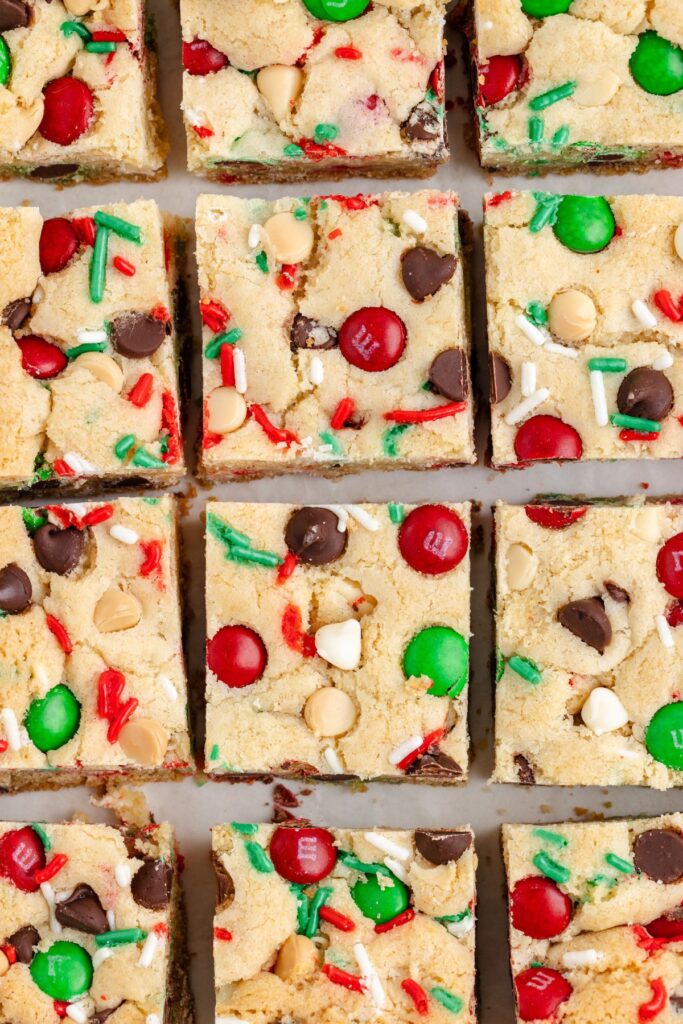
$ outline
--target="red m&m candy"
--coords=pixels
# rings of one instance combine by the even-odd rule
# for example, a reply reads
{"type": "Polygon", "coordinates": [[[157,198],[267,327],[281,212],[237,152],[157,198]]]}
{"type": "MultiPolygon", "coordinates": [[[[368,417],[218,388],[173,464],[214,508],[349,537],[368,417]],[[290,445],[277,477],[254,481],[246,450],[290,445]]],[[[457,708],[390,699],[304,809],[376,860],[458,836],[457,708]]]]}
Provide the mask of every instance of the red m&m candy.
{"type": "Polygon", "coordinates": [[[532,967],[520,973],[515,979],[515,985],[519,1018],[524,1021],[544,1020],[553,1016],[560,1005],[569,999],[573,990],[571,984],[557,970],[541,967],[532,967]]]}
{"type": "Polygon", "coordinates": [[[403,353],[406,342],[406,329],[402,320],[392,311],[383,307],[366,307],[351,314],[342,325],[339,332],[339,345],[342,355],[354,366],[368,372],[378,372],[386,370],[395,365],[403,353]]]}
{"type": "Polygon", "coordinates": [[[40,380],[52,378],[64,369],[68,361],[66,356],[62,350],[44,338],[37,335],[28,335],[16,340],[21,352],[21,360],[23,369],[31,376],[40,380]]]}
{"type": "Polygon", "coordinates": [[[270,843],[269,854],[277,872],[288,881],[299,884],[308,884],[317,882],[328,876],[336,864],[337,852],[332,834],[327,830],[319,828],[287,828],[281,827],[275,830],[270,843]]]}
{"type": "Polygon", "coordinates": [[[469,541],[467,531],[460,517],[453,511],[442,505],[432,504],[418,507],[409,513],[400,528],[398,536],[399,548],[404,559],[414,570],[430,575],[438,575],[454,569],[463,559],[467,551],[469,541]]]}
{"type": "Polygon", "coordinates": [[[485,106],[490,106],[499,102],[515,90],[520,85],[523,73],[523,59],[517,55],[497,55],[489,58],[485,64],[479,66],[478,70],[479,86],[479,94],[485,106]]]}
{"type": "Polygon", "coordinates": [[[657,557],[656,565],[657,577],[669,594],[677,598],[683,598],[683,532],[675,535],[668,540],[660,550],[657,557]]]}
{"type": "Polygon", "coordinates": [[[39,887],[34,878],[35,872],[45,867],[45,853],[43,845],[36,832],[29,826],[5,833],[0,839],[0,877],[6,878],[20,890],[28,893],[36,891],[39,887]]]}
{"type": "Polygon", "coordinates": [[[587,506],[561,506],[527,505],[524,510],[528,518],[534,523],[542,527],[550,529],[563,529],[573,524],[583,517],[587,510],[587,506]]]}
{"type": "Polygon", "coordinates": [[[41,268],[44,274],[56,273],[62,270],[69,262],[78,249],[79,241],[76,231],[71,222],[65,218],[58,217],[46,220],[42,227],[39,245],[39,255],[41,268]]]}
{"type": "Polygon", "coordinates": [[[94,119],[94,97],[88,86],[79,79],[71,77],[63,77],[49,82],[43,90],[44,102],[44,114],[38,130],[44,138],[59,145],[66,146],[72,143],[87,131],[94,119]]]}
{"type": "Polygon", "coordinates": [[[267,652],[261,637],[253,630],[244,626],[235,625],[222,627],[207,643],[207,664],[217,678],[231,688],[239,688],[252,684],[262,676],[267,663],[267,652]]]}
{"type": "Polygon", "coordinates": [[[572,917],[572,903],[568,896],[550,879],[540,876],[529,876],[517,882],[511,894],[510,907],[512,924],[517,930],[534,939],[547,939],[558,935],[566,929],[572,917]]]}
{"type": "Polygon", "coordinates": [[[196,38],[190,42],[183,42],[182,49],[182,59],[183,67],[191,76],[204,76],[216,72],[229,65],[228,57],[205,40],[196,38]]]}
{"type": "Polygon", "coordinates": [[[547,415],[537,415],[524,422],[517,432],[514,443],[515,451],[519,461],[524,462],[538,460],[553,460],[557,459],[572,460],[580,459],[583,453],[583,445],[579,434],[575,429],[558,418],[547,415]]]}
{"type": "Polygon", "coordinates": [[[681,941],[683,938],[683,919],[674,916],[681,911],[679,906],[670,917],[664,916],[660,917],[646,925],[646,930],[648,934],[655,938],[681,941]]]}

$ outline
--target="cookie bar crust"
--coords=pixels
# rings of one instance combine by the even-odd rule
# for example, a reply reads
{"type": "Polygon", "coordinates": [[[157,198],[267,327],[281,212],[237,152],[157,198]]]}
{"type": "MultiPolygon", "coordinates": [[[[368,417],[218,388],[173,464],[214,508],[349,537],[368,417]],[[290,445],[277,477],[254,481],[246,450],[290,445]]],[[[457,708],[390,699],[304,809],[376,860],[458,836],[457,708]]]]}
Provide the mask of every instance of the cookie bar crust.
{"type": "Polygon", "coordinates": [[[683,454],[683,328],[678,307],[683,250],[683,202],[679,197],[645,196],[595,197],[507,191],[485,197],[485,244],[492,415],[493,461],[497,467],[520,466],[532,460],[678,458],[683,454]]]}
{"type": "Polygon", "coordinates": [[[114,778],[140,782],[178,778],[193,771],[186,678],[181,642],[178,535],[175,503],[171,497],[127,498],[104,504],[47,506],[41,510],[8,506],[0,509],[0,665],[0,786],[9,791],[100,784],[114,778]]]}
{"type": "Polygon", "coordinates": [[[458,200],[452,192],[426,191],[268,201],[220,196],[201,196],[196,209],[201,310],[204,326],[204,431],[200,461],[201,476],[215,481],[308,471],[333,476],[366,469],[425,468],[474,462],[472,390],[469,369],[469,319],[466,289],[466,242],[461,242],[458,200]]]}
{"type": "Polygon", "coordinates": [[[552,1019],[560,1024],[584,1024],[614,1020],[676,1020],[683,1003],[683,935],[679,910],[683,895],[683,815],[676,813],[653,818],[599,822],[503,826],[502,839],[509,891],[511,964],[517,1003],[517,1021],[552,1019]]]}
{"type": "Polygon", "coordinates": [[[247,1024],[272,1024],[288,1016],[307,1024],[330,1024],[343,1018],[357,1024],[377,1014],[390,1024],[407,1024],[426,1014],[438,1024],[454,1019],[475,1022],[474,935],[476,857],[471,829],[405,831],[278,827],[235,822],[213,828],[213,855],[218,887],[214,934],[214,958],[216,982],[216,1021],[220,1024],[238,1017],[247,1024]]]}
{"type": "Polygon", "coordinates": [[[680,111],[683,82],[683,14],[679,4],[661,0],[648,4],[643,2],[608,4],[583,0],[473,0],[467,26],[472,58],[472,85],[477,143],[482,165],[506,173],[542,174],[588,166],[599,171],[635,171],[681,166],[683,159],[683,122],[680,111]]]}
{"type": "Polygon", "coordinates": [[[470,505],[372,505],[324,507],[210,502],[207,508],[207,695],[206,771],[217,780],[270,775],[336,780],[354,778],[446,784],[464,782],[468,766],[467,699],[470,589],[469,564],[470,505]]]}

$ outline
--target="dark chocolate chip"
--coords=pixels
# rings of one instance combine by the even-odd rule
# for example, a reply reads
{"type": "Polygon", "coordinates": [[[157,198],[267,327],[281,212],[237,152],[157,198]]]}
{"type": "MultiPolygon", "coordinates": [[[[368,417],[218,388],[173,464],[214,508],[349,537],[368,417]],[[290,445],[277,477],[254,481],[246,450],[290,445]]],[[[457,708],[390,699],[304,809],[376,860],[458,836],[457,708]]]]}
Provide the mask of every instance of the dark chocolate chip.
{"type": "Polygon", "coordinates": [[[617,396],[617,406],[621,414],[657,421],[663,420],[671,410],[674,399],[673,390],[670,382],[663,372],[649,367],[638,367],[626,375],[619,388],[617,396]]]}
{"type": "Polygon", "coordinates": [[[432,389],[450,401],[461,402],[467,399],[469,389],[468,384],[468,365],[467,356],[462,348],[450,348],[442,351],[433,360],[428,373],[428,379],[432,389]]]}
{"type": "Polygon", "coordinates": [[[462,777],[463,773],[461,766],[452,758],[434,745],[423,755],[415,760],[406,770],[406,775],[414,775],[423,778],[439,778],[448,779],[462,777]]]}
{"type": "Polygon", "coordinates": [[[0,0],[0,33],[27,26],[29,22],[30,9],[26,3],[21,0],[0,0]]]}
{"type": "Polygon", "coordinates": [[[581,640],[602,654],[611,641],[612,637],[612,629],[601,597],[591,597],[570,602],[558,609],[558,619],[562,626],[566,628],[581,640]]]}
{"type": "Polygon", "coordinates": [[[403,135],[410,141],[433,141],[442,135],[442,125],[440,120],[431,104],[421,101],[412,110],[402,126],[403,135]]]}
{"type": "Polygon", "coordinates": [[[605,588],[610,597],[617,603],[630,603],[630,595],[627,590],[626,590],[610,580],[606,580],[604,583],[605,588]]]}
{"type": "Polygon", "coordinates": [[[23,612],[30,605],[32,598],[32,586],[28,574],[13,562],[0,569],[0,610],[9,614],[17,614],[23,612]]]}
{"type": "Polygon", "coordinates": [[[67,575],[78,565],[84,549],[84,533],[73,526],[61,528],[49,522],[38,528],[33,537],[34,552],[39,563],[46,571],[53,572],[59,575],[67,575]]]}
{"type": "Polygon", "coordinates": [[[496,353],[491,353],[489,357],[490,393],[490,401],[492,405],[498,404],[504,400],[510,392],[512,384],[512,376],[511,369],[507,361],[500,355],[496,353]]]}
{"type": "Polygon", "coordinates": [[[683,994],[678,994],[674,993],[669,995],[669,1006],[676,1015],[683,1015],[683,994]]]}
{"type": "Polygon", "coordinates": [[[330,327],[322,325],[313,319],[297,312],[290,329],[290,347],[293,352],[302,349],[328,350],[336,347],[338,343],[337,331],[330,327]]]}
{"type": "Polygon", "coordinates": [[[401,257],[401,270],[403,282],[407,290],[413,299],[420,302],[436,294],[443,285],[450,281],[454,274],[457,266],[457,258],[452,254],[441,254],[431,248],[424,246],[416,246],[405,251],[401,257]]]}
{"type": "Polygon", "coordinates": [[[68,898],[57,903],[55,907],[55,915],[58,922],[65,927],[71,928],[89,934],[101,934],[109,930],[108,920],[99,898],[90,885],[81,882],[74,889],[72,893],[68,898]]]}
{"type": "Polygon", "coordinates": [[[634,842],[634,863],[636,868],[654,881],[672,883],[679,881],[683,875],[683,834],[671,829],[652,829],[639,833],[634,842]]]}
{"type": "Polygon", "coordinates": [[[348,531],[339,529],[339,519],[333,511],[319,507],[307,506],[297,510],[291,515],[285,530],[285,541],[288,548],[301,562],[314,565],[323,565],[337,560],[344,552],[347,545],[348,531]]]}
{"type": "Polygon", "coordinates": [[[120,1003],[118,1006],[110,1009],[104,1009],[99,1011],[92,1017],[88,1018],[88,1024],[103,1024],[124,1004],[120,1003]]]}
{"type": "Polygon", "coordinates": [[[117,317],[112,322],[111,326],[113,346],[119,354],[132,359],[140,359],[150,357],[159,349],[166,337],[166,328],[163,322],[148,314],[142,313],[128,313],[117,317]]]}
{"type": "Polygon", "coordinates": [[[170,898],[172,881],[172,867],[162,860],[150,860],[145,862],[134,876],[131,885],[131,892],[136,903],[150,910],[161,910],[167,906],[170,898]]]}
{"type": "Polygon", "coordinates": [[[281,771],[288,776],[297,777],[302,779],[307,778],[314,777],[320,774],[317,768],[308,763],[297,760],[287,760],[282,762],[279,767],[281,771]]]}
{"type": "Polygon", "coordinates": [[[32,169],[30,173],[30,177],[42,180],[48,180],[70,176],[78,172],[79,168],[79,164],[54,164],[52,165],[40,166],[32,169]]]}
{"type": "Polygon", "coordinates": [[[40,943],[40,936],[36,928],[30,925],[21,928],[8,937],[7,943],[14,948],[19,962],[25,964],[30,964],[34,956],[34,948],[40,943]]]}
{"type": "Polygon", "coordinates": [[[434,831],[419,829],[414,832],[415,847],[422,857],[431,863],[441,865],[452,862],[457,862],[470,847],[472,843],[472,836],[471,832],[445,831],[434,831]]]}
{"type": "Polygon", "coordinates": [[[217,890],[216,909],[219,910],[225,909],[233,900],[235,891],[234,883],[232,877],[222,864],[217,854],[212,853],[212,860],[214,871],[216,878],[217,890]]]}
{"type": "Polygon", "coordinates": [[[21,298],[9,303],[2,312],[2,323],[14,332],[20,329],[30,315],[32,307],[32,299],[30,298],[21,298]]]}
{"type": "Polygon", "coordinates": [[[519,781],[522,785],[535,785],[536,780],[534,770],[526,757],[521,754],[516,754],[513,759],[516,767],[519,781]]]}

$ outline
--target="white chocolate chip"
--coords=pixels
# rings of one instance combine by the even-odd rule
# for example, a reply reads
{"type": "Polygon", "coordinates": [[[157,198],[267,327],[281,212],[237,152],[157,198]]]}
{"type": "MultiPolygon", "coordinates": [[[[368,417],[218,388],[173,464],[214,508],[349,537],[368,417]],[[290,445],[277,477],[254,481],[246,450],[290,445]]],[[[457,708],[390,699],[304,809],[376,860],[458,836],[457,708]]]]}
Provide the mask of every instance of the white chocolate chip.
{"type": "Polygon", "coordinates": [[[85,352],[72,363],[73,369],[86,370],[96,379],[109,386],[118,395],[122,390],[124,382],[124,374],[120,367],[111,356],[101,352],[85,352]]]}
{"type": "Polygon", "coordinates": [[[145,767],[154,767],[163,763],[169,741],[169,735],[166,729],[156,720],[148,718],[134,718],[125,724],[119,736],[118,741],[125,754],[133,761],[145,767]]]}
{"type": "Polygon", "coordinates": [[[0,134],[2,138],[3,147],[13,153],[18,153],[37,131],[44,114],[44,100],[42,94],[38,97],[28,106],[23,106],[9,89],[0,85],[0,134]]]}
{"type": "Polygon", "coordinates": [[[522,543],[515,543],[508,547],[506,573],[507,583],[511,590],[520,591],[526,589],[532,582],[537,572],[538,560],[534,552],[526,545],[522,543]]]}
{"type": "Polygon", "coordinates": [[[84,16],[94,9],[97,5],[97,0],[63,0],[65,9],[71,14],[80,17],[84,16]]]}
{"type": "Polygon", "coordinates": [[[632,529],[642,539],[648,542],[655,543],[659,542],[661,535],[661,530],[660,521],[657,509],[653,506],[649,506],[642,509],[637,516],[632,529]]]}
{"type": "Polygon", "coordinates": [[[575,289],[569,289],[554,296],[548,308],[548,321],[550,329],[554,335],[565,341],[576,342],[587,339],[594,331],[597,321],[597,312],[594,302],[585,292],[575,289]]]}
{"type": "Polygon", "coordinates": [[[142,606],[135,596],[119,589],[113,585],[102,596],[97,603],[93,612],[93,620],[98,631],[106,633],[129,629],[137,625],[142,617],[142,606]]]}
{"type": "Polygon", "coordinates": [[[354,702],[345,692],[334,687],[324,687],[311,694],[304,707],[304,719],[309,729],[318,737],[337,737],[345,734],[351,729],[357,719],[357,711],[354,702]]]}
{"type": "Polygon", "coordinates": [[[612,100],[621,84],[621,80],[617,74],[610,69],[596,67],[582,73],[578,79],[576,88],[571,97],[580,107],[596,107],[605,105],[612,100]]]}
{"type": "Polygon", "coordinates": [[[597,736],[622,728],[629,720],[628,714],[621,701],[613,691],[605,687],[595,687],[581,709],[581,717],[585,725],[597,736]]]}
{"type": "Polygon", "coordinates": [[[283,264],[296,264],[306,259],[312,251],[314,242],[314,234],[309,220],[297,220],[290,211],[272,215],[265,224],[263,230],[274,252],[276,260],[283,264]]]}
{"type": "Polygon", "coordinates": [[[210,431],[221,434],[231,433],[236,430],[245,422],[247,415],[247,406],[243,397],[236,388],[222,386],[213,390],[207,400],[207,426],[210,431]]]}
{"type": "Polygon", "coordinates": [[[256,76],[256,84],[259,91],[270,107],[277,122],[281,121],[289,115],[303,88],[304,76],[302,70],[296,66],[280,65],[276,64],[261,69],[256,76]]]}
{"type": "Polygon", "coordinates": [[[317,970],[321,958],[317,948],[311,939],[303,935],[294,934],[289,936],[280,948],[273,972],[284,981],[294,981],[307,977],[317,970]]]}
{"type": "Polygon", "coordinates": [[[356,669],[360,663],[361,649],[361,630],[360,623],[355,619],[350,619],[345,621],[333,623],[320,627],[315,634],[316,651],[320,657],[336,667],[347,670],[356,669]]]}

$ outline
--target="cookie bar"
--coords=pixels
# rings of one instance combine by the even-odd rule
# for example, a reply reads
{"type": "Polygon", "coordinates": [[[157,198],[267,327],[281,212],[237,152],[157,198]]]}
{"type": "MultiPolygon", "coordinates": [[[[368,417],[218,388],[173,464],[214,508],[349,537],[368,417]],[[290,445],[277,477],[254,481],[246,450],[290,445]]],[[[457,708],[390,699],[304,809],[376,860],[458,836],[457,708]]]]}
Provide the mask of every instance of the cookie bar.
{"type": "Polygon", "coordinates": [[[181,0],[183,47],[183,106],[190,170],[221,182],[263,182],[324,180],[361,175],[367,177],[429,177],[449,157],[444,112],[444,30],[445,0],[427,0],[419,5],[385,0],[266,0],[181,0]]]}
{"type": "Polygon", "coordinates": [[[234,779],[237,774],[400,780],[455,783],[466,779],[468,759],[467,690],[469,660],[469,505],[356,505],[323,507],[210,502],[207,511],[207,699],[206,764],[212,779],[234,779]]]}
{"type": "Polygon", "coordinates": [[[106,504],[52,505],[41,508],[0,507],[0,786],[12,790],[50,788],[86,783],[96,785],[113,776],[142,781],[173,778],[192,772],[186,681],[181,642],[176,515],[173,498],[126,498],[106,504]]]}
{"type": "Polygon", "coordinates": [[[214,933],[214,959],[216,986],[216,1024],[240,1020],[248,1024],[271,1024],[287,1018],[307,1024],[332,1024],[342,1020],[357,1024],[379,1016],[389,1024],[409,1024],[422,1018],[440,1024],[475,1022],[474,951],[475,877],[476,861],[471,830],[361,831],[307,827],[257,825],[235,822],[213,828],[213,856],[218,888],[214,933]]]}
{"type": "Polygon", "coordinates": [[[58,1024],[63,1020],[84,1024],[193,1024],[192,1008],[184,970],[184,920],[174,833],[169,825],[150,825],[141,829],[75,822],[59,824],[0,823],[0,1023],[7,1024],[58,1024]]]}
{"type": "Polygon", "coordinates": [[[156,59],[150,48],[152,34],[146,21],[144,0],[4,0],[0,7],[0,177],[23,176],[62,183],[84,181],[98,182],[128,178],[140,180],[159,178],[163,172],[168,146],[156,94],[156,59]]]}
{"type": "Polygon", "coordinates": [[[647,785],[660,789],[683,785],[683,587],[683,505],[664,501],[643,505],[547,503],[517,507],[499,504],[495,511],[497,596],[496,623],[498,655],[495,781],[568,785],[647,785]]]}
{"type": "Polygon", "coordinates": [[[0,258],[0,398],[4,413],[0,427],[0,489],[97,487],[127,483],[172,484],[181,479],[184,469],[178,410],[178,373],[179,343],[176,336],[175,251],[181,241],[175,220],[163,217],[153,201],[80,209],[69,215],[43,219],[36,208],[0,209],[0,226],[6,243],[0,258]]]}
{"type": "Polygon", "coordinates": [[[683,7],[675,0],[606,3],[601,0],[473,0],[469,30],[473,65],[472,72],[478,148],[483,166],[505,172],[538,174],[552,170],[570,170],[588,165],[604,170],[646,170],[653,167],[677,167],[683,164],[683,119],[680,112],[683,95],[683,7]]]}
{"type": "Polygon", "coordinates": [[[451,192],[423,192],[268,201],[220,196],[201,196],[197,208],[198,261],[204,338],[204,427],[201,473],[214,480],[311,471],[333,476],[362,469],[423,468],[474,462],[473,409],[469,379],[469,337],[463,249],[458,230],[458,198],[451,192]]]}
{"type": "Polygon", "coordinates": [[[605,1024],[610,1021],[637,1022],[674,1022],[683,1010],[683,925],[680,908],[683,897],[683,814],[669,814],[657,818],[543,826],[503,825],[503,851],[506,863],[509,894],[511,960],[517,1007],[517,1021],[552,1021],[558,1024],[605,1024]]]}
{"type": "Polygon", "coordinates": [[[485,238],[492,417],[493,461],[496,466],[520,466],[532,460],[674,458],[683,457],[683,303],[680,296],[683,265],[683,198],[655,196],[597,197],[508,191],[485,198],[485,238]]]}

